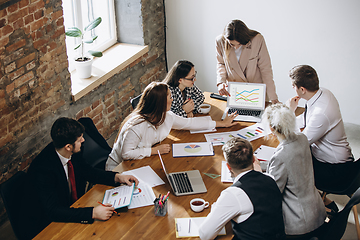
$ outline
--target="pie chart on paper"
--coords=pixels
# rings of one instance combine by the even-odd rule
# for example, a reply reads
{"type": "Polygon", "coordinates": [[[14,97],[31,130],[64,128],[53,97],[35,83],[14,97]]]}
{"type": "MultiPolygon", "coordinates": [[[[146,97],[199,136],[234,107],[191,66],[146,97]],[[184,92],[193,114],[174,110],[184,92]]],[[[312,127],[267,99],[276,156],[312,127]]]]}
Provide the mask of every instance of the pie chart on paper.
{"type": "Polygon", "coordinates": [[[196,144],[189,144],[188,146],[187,144],[184,148],[185,151],[189,153],[197,153],[202,150],[201,146],[200,146],[196,144]]]}

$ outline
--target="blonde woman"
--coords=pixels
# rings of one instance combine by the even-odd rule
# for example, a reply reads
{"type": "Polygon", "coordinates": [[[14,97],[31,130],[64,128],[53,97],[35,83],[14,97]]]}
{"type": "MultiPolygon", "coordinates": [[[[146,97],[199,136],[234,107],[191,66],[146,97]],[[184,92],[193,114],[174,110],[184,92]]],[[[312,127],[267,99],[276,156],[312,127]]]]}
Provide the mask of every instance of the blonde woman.
{"type": "Polygon", "coordinates": [[[280,143],[270,161],[267,169],[267,173],[273,176],[283,196],[283,202],[282,207],[285,226],[285,231],[289,239],[309,239],[315,234],[317,229],[323,224],[326,217],[325,207],[319,193],[315,188],[312,162],[312,158],[308,141],[304,134],[295,132],[296,122],[294,113],[288,107],[283,104],[275,104],[266,108],[263,117],[263,121],[268,124],[272,133],[276,136],[280,143]]]}

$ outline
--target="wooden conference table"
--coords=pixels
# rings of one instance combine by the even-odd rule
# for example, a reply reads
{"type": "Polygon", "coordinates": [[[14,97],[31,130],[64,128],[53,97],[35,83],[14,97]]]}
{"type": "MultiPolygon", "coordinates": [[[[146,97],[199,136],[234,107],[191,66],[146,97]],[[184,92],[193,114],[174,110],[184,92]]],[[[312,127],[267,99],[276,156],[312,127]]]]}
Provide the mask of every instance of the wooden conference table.
{"type": "MultiPolygon", "coordinates": [[[[34,238],[36,239],[136,239],[176,239],[175,226],[175,218],[190,217],[204,217],[208,215],[210,211],[210,207],[199,213],[191,211],[189,203],[191,199],[199,197],[204,199],[211,204],[216,201],[222,191],[232,184],[228,183],[222,183],[220,177],[213,179],[203,173],[221,174],[221,162],[224,161],[221,146],[214,146],[215,156],[173,158],[171,152],[162,156],[168,171],[173,172],[197,169],[201,172],[202,177],[207,188],[206,193],[177,197],[170,192],[168,204],[168,214],[164,217],[154,216],[154,206],[143,207],[129,210],[120,214],[120,216],[113,215],[108,221],[96,221],[92,224],[66,223],[52,223],[34,238]]],[[[165,185],[161,185],[153,188],[155,195],[165,194],[171,189],[163,170],[157,155],[143,159],[122,162],[114,171],[121,172],[149,165],[158,174],[161,179],[165,181],[165,185]]],[[[97,201],[102,201],[105,190],[112,187],[97,184],[91,189],[72,206],[75,207],[81,207],[98,206],[97,201]]],[[[169,135],[162,143],[170,143],[202,142],[206,141],[203,133],[191,134],[186,130],[172,130],[169,135]]],[[[209,114],[213,120],[220,120],[226,105],[225,101],[210,98],[210,93],[205,92],[205,102],[212,105],[211,110],[209,114]]],[[[277,139],[272,136],[267,139],[261,138],[251,142],[255,151],[262,144],[275,147],[278,145],[277,139]]],[[[236,131],[255,123],[239,122],[231,128],[217,128],[217,132],[236,131]]],[[[232,239],[232,234],[231,223],[226,224],[226,236],[218,236],[217,239],[232,239]]],[[[297,115],[304,110],[302,109],[297,109],[297,115]]]]}

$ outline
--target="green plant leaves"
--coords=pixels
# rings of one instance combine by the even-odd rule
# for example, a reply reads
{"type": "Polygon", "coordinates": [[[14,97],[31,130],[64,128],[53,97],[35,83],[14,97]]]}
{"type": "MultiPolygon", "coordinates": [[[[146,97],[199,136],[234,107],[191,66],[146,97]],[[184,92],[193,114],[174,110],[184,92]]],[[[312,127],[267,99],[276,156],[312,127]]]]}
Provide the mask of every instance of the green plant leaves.
{"type": "Polygon", "coordinates": [[[74,37],[81,37],[82,35],[82,33],[80,29],[76,27],[72,27],[68,29],[67,29],[65,33],[67,35],[65,36],[74,37]]]}
{"type": "Polygon", "coordinates": [[[96,57],[102,57],[103,53],[102,55],[102,52],[89,50],[88,52],[93,56],[96,57]]]}
{"type": "Polygon", "coordinates": [[[101,23],[102,19],[103,18],[99,17],[93,20],[93,21],[89,23],[89,25],[84,28],[84,31],[89,31],[95,28],[101,23]]]}

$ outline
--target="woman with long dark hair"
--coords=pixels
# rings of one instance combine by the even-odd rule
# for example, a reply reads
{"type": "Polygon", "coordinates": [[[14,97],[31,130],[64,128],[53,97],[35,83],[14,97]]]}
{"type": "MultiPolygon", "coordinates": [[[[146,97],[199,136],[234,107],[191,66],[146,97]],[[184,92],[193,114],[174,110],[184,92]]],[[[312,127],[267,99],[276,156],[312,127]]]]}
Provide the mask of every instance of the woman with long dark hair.
{"type": "Polygon", "coordinates": [[[214,121],[204,118],[184,118],[176,115],[170,111],[172,100],[170,91],[167,84],[159,82],[151,82],[145,89],[136,108],[123,122],[120,128],[118,137],[113,146],[112,150],[106,163],[106,170],[111,170],[124,160],[141,159],[156,154],[158,149],[162,154],[170,152],[170,144],[160,144],[168,135],[173,127],[175,129],[197,130],[210,129],[216,127],[229,127],[234,125],[233,119],[237,116],[233,114],[227,117],[222,121],[214,121]],[[156,147],[152,145],[157,144],[156,147]]]}
{"type": "Polygon", "coordinates": [[[264,38],[259,32],[250,29],[240,20],[231,20],[226,26],[222,35],[218,36],[216,39],[217,65],[217,86],[220,95],[229,95],[227,88],[227,82],[239,82],[262,83],[266,83],[267,96],[267,100],[271,100],[272,103],[279,103],[278,98],[276,93],[275,84],[273,80],[273,74],[271,65],[271,61],[264,38]]]}
{"type": "Polygon", "coordinates": [[[195,84],[197,71],[196,73],[195,69],[194,64],[189,61],[185,60],[178,60],[173,66],[168,73],[163,82],[168,84],[172,95],[173,101],[171,107],[171,111],[180,116],[185,117],[193,117],[193,113],[194,114],[198,113],[200,105],[203,103],[205,98],[204,95],[199,88],[195,84]]]}

